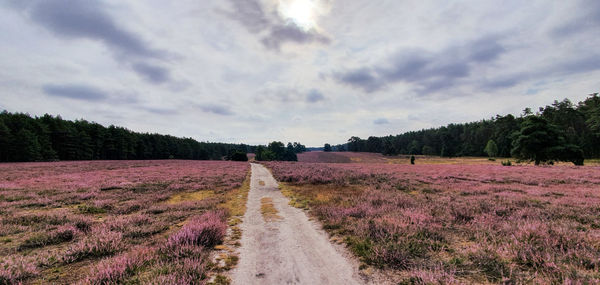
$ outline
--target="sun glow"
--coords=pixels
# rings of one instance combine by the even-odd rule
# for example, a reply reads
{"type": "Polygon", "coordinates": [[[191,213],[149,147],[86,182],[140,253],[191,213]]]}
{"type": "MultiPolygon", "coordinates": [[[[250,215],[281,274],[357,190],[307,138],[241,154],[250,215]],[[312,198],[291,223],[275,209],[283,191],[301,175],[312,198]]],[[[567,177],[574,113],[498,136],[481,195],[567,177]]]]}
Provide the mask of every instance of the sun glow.
{"type": "Polygon", "coordinates": [[[317,1],[311,0],[279,0],[279,13],[287,20],[292,22],[302,29],[307,30],[313,29],[317,27],[316,18],[318,12],[319,6],[317,1]]]}

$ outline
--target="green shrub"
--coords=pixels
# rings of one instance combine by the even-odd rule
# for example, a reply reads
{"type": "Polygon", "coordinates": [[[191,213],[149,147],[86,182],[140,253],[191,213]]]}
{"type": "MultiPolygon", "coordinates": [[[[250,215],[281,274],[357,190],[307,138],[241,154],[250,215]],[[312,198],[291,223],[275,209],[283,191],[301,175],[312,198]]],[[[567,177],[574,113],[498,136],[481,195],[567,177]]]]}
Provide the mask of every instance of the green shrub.
{"type": "Polygon", "coordinates": [[[89,205],[85,204],[83,205],[79,205],[77,208],[80,213],[85,214],[98,214],[107,212],[104,209],[89,205]]]}
{"type": "Polygon", "coordinates": [[[510,275],[510,270],[506,264],[498,255],[498,254],[490,250],[484,249],[470,254],[469,259],[473,264],[475,268],[485,274],[487,279],[492,282],[497,282],[502,280],[502,278],[510,275]]]}
{"type": "Polygon", "coordinates": [[[239,151],[236,150],[229,153],[226,158],[227,160],[236,161],[248,161],[247,153],[239,151]]]}
{"type": "Polygon", "coordinates": [[[33,236],[25,240],[18,248],[18,250],[22,250],[26,249],[42,247],[49,245],[57,244],[73,240],[77,230],[71,226],[66,226],[68,227],[63,227],[49,233],[41,233],[33,236]]]}
{"type": "Polygon", "coordinates": [[[370,240],[368,239],[363,239],[356,237],[348,236],[345,240],[346,244],[348,245],[352,252],[361,258],[366,259],[368,259],[367,260],[371,258],[372,250],[372,246],[373,246],[370,240]]]}

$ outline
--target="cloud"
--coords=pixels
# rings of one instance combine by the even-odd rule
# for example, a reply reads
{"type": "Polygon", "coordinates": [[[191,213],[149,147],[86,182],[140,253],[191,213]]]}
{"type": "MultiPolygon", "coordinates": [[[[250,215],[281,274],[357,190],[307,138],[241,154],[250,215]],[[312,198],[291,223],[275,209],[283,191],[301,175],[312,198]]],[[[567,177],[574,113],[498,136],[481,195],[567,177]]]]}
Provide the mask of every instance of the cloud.
{"type": "Polygon", "coordinates": [[[309,0],[314,3],[328,3],[314,16],[322,26],[306,31],[306,23],[285,18],[292,13],[277,3],[292,3],[296,0],[239,0],[171,1],[0,0],[0,87],[0,108],[35,115],[60,114],[65,118],[83,118],[107,124],[123,125],[135,130],[194,137],[203,141],[236,138],[249,144],[275,140],[300,141],[307,145],[342,142],[351,136],[368,137],[445,125],[449,122],[465,122],[507,113],[519,114],[524,107],[544,106],[565,96],[577,103],[598,88],[600,69],[600,10],[596,0],[546,1],[480,1],[476,5],[462,1],[440,6],[436,1],[422,1],[407,8],[405,1],[361,1],[309,0]]]}
{"type": "Polygon", "coordinates": [[[372,122],[376,125],[380,125],[389,124],[389,120],[385,118],[379,118],[375,120],[372,122]]]}
{"type": "Polygon", "coordinates": [[[234,10],[226,13],[230,18],[238,22],[251,33],[259,35],[261,43],[268,49],[278,51],[284,43],[307,44],[316,43],[325,44],[329,44],[331,40],[326,36],[318,32],[314,29],[305,30],[301,28],[293,22],[284,20],[278,13],[274,11],[267,13],[262,3],[258,0],[230,0],[234,10]]]}
{"type": "Polygon", "coordinates": [[[118,61],[130,62],[137,61],[130,66],[140,76],[152,83],[161,83],[168,80],[168,72],[165,68],[154,66],[140,61],[143,60],[161,60],[168,54],[164,51],[152,48],[138,35],[120,26],[111,16],[102,2],[94,1],[48,0],[42,1],[25,1],[13,5],[19,8],[24,8],[32,21],[58,36],[73,39],[87,39],[100,42],[110,49],[118,61]]]}
{"type": "Polygon", "coordinates": [[[83,85],[46,85],[42,87],[44,93],[50,96],[67,98],[80,100],[87,101],[102,101],[108,98],[107,94],[101,90],[91,86],[83,85]]]}
{"type": "Polygon", "coordinates": [[[334,78],[339,82],[352,86],[360,88],[368,92],[373,92],[385,86],[385,82],[380,82],[378,76],[372,69],[368,68],[361,68],[359,69],[351,70],[334,74],[334,78]]]}
{"type": "Polygon", "coordinates": [[[145,106],[140,108],[151,113],[159,115],[175,115],[179,113],[178,111],[174,109],[161,108],[145,106]]]}
{"type": "Polygon", "coordinates": [[[547,75],[548,73],[552,73],[557,72],[563,74],[574,74],[587,72],[592,71],[600,70],[600,52],[596,52],[590,55],[586,55],[577,57],[571,60],[564,61],[557,63],[553,68],[547,69],[544,73],[543,69],[541,72],[542,75],[547,75]]]}
{"type": "Polygon", "coordinates": [[[227,116],[234,115],[234,112],[230,110],[231,109],[227,106],[216,104],[205,104],[201,105],[197,105],[202,111],[219,115],[227,116]]]}
{"type": "Polygon", "coordinates": [[[227,13],[231,18],[237,21],[245,27],[249,32],[253,33],[257,33],[262,31],[268,29],[271,24],[264,10],[262,5],[259,1],[255,0],[230,0],[233,5],[233,11],[227,13]]]}
{"type": "Polygon", "coordinates": [[[45,0],[37,2],[31,7],[30,14],[31,19],[54,33],[58,35],[73,38],[87,38],[101,41],[116,52],[122,55],[140,57],[159,57],[163,55],[163,52],[151,49],[136,35],[118,26],[116,22],[106,13],[105,8],[100,2],[96,1],[45,0]]]}
{"type": "Polygon", "coordinates": [[[282,44],[286,42],[291,42],[299,44],[306,44],[315,42],[317,43],[328,44],[330,41],[330,39],[314,31],[315,30],[304,31],[294,24],[289,24],[285,25],[281,25],[273,26],[270,31],[269,36],[265,37],[261,41],[265,47],[275,50],[279,50],[282,44]]]}
{"type": "Polygon", "coordinates": [[[495,60],[507,50],[499,43],[500,37],[489,36],[460,47],[450,47],[436,53],[429,52],[423,49],[406,49],[399,51],[376,66],[367,66],[335,73],[333,77],[340,83],[361,89],[370,93],[381,89],[393,83],[404,82],[416,85],[418,91],[422,94],[433,92],[453,86],[462,78],[469,76],[473,68],[480,64],[485,64],[495,60]]]}
{"type": "Polygon", "coordinates": [[[311,89],[306,89],[295,86],[291,87],[287,86],[283,86],[276,84],[269,84],[260,91],[258,96],[255,98],[257,102],[261,103],[265,102],[271,102],[289,104],[306,103],[313,104],[327,99],[323,92],[315,88],[311,89]]]}
{"type": "Polygon", "coordinates": [[[306,101],[310,103],[314,103],[325,100],[325,97],[319,90],[313,89],[307,94],[306,99],[306,101]]]}
{"type": "Polygon", "coordinates": [[[563,21],[551,31],[551,36],[562,38],[584,33],[588,31],[595,31],[597,35],[600,28],[600,1],[591,0],[575,1],[572,2],[578,4],[571,9],[573,11],[566,17],[570,17],[565,21],[563,21]]]}
{"type": "Polygon", "coordinates": [[[260,103],[267,102],[290,103],[304,101],[307,93],[299,88],[294,86],[290,87],[290,86],[269,82],[259,90],[255,100],[260,103]]]}
{"type": "Polygon", "coordinates": [[[564,59],[559,61],[548,62],[546,65],[530,71],[518,72],[498,76],[492,79],[484,80],[480,85],[480,87],[487,91],[512,87],[524,82],[541,79],[554,76],[570,76],[600,70],[600,53],[587,55],[564,59]]]}
{"type": "Polygon", "coordinates": [[[120,104],[125,105],[137,104],[140,103],[139,95],[135,92],[119,90],[111,92],[110,101],[112,103],[120,104]]]}
{"type": "Polygon", "coordinates": [[[502,89],[512,87],[518,84],[522,81],[529,79],[523,74],[513,74],[513,75],[497,77],[490,80],[484,80],[480,86],[485,90],[490,91],[488,90],[502,89]]]}
{"type": "Polygon", "coordinates": [[[156,84],[163,83],[169,80],[170,77],[169,70],[162,67],[148,64],[144,63],[137,63],[132,65],[133,70],[140,75],[146,79],[146,80],[156,84]]]}
{"type": "Polygon", "coordinates": [[[499,38],[494,38],[493,36],[489,36],[480,39],[472,43],[468,48],[468,57],[471,61],[476,62],[483,62],[481,63],[490,62],[496,60],[499,56],[507,51],[499,42],[499,38]]]}

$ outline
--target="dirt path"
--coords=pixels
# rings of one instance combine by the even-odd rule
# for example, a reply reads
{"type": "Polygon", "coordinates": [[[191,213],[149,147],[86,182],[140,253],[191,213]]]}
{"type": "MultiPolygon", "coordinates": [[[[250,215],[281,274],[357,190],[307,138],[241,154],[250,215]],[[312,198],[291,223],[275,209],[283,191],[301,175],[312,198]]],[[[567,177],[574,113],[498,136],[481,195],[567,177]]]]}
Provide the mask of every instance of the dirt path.
{"type": "Polygon", "coordinates": [[[327,234],[314,222],[310,221],[303,211],[288,205],[288,199],[282,195],[274,178],[264,166],[257,164],[252,164],[251,188],[249,193],[246,212],[241,227],[243,232],[241,241],[240,256],[240,262],[232,274],[233,284],[342,284],[347,285],[363,283],[358,274],[357,266],[347,259],[329,242],[327,234]],[[266,222],[260,208],[268,214],[266,222]],[[272,206],[276,209],[276,213],[272,210],[272,206]]]}

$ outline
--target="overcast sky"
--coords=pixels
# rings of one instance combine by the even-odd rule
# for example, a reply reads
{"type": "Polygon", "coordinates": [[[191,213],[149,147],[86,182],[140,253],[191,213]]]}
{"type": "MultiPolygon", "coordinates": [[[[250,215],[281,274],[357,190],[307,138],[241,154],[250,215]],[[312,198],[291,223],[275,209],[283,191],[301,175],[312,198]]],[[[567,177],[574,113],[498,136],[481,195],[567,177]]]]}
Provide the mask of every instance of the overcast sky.
{"type": "Polygon", "coordinates": [[[114,124],[134,130],[190,137],[203,141],[236,142],[263,144],[273,140],[298,141],[310,146],[344,142],[351,136],[379,136],[492,117],[496,114],[520,114],[525,107],[537,108],[566,97],[575,102],[582,100],[590,93],[600,91],[600,1],[534,1],[492,1],[253,0],[140,0],[136,1],[32,0],[0,0],[0,109],[34,115],[53,114],[68,119],[85,119],[106,125],[114,124]]]}

